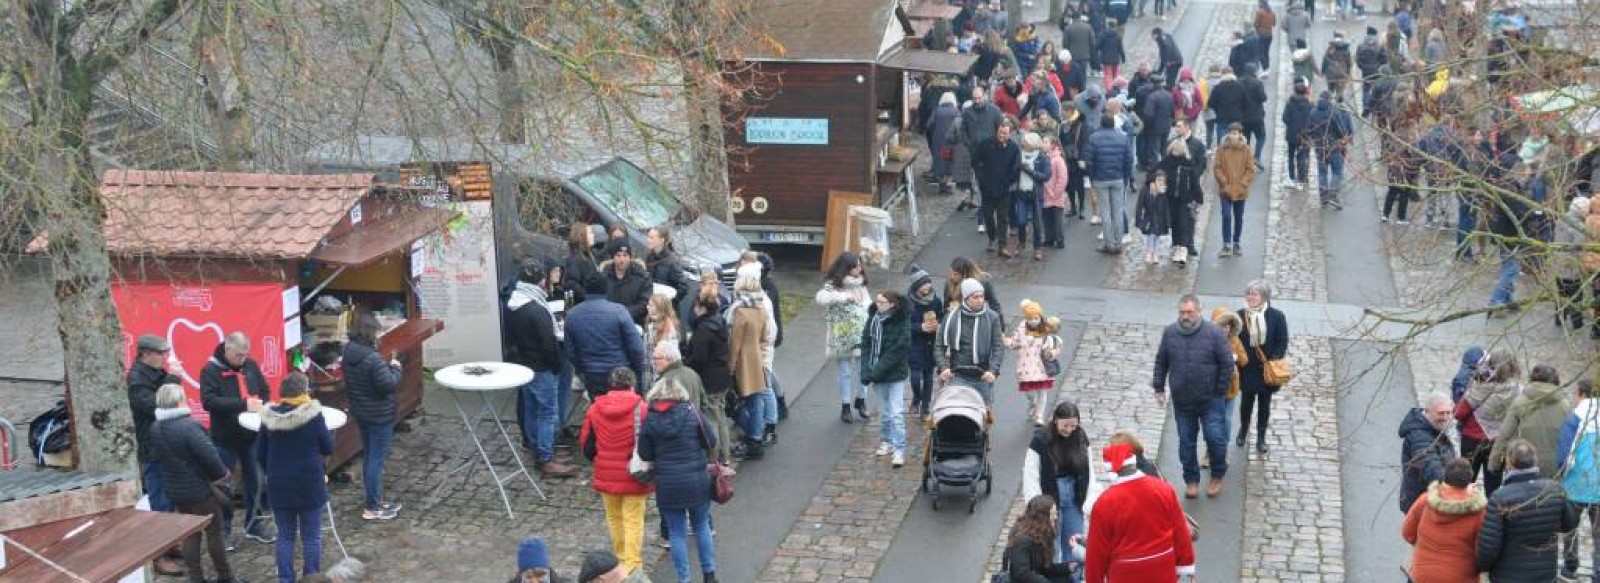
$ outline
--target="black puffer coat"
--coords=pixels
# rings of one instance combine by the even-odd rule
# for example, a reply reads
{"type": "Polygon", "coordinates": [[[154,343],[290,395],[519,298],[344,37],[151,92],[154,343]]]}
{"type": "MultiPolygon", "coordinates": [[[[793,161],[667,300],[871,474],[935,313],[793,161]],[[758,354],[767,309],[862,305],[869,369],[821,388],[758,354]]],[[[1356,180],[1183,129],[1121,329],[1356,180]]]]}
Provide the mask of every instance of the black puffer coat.
{"type": "Polygon", "coordinates": [[[401,369],[390,364],[372,347],[353,340],[345,345],[342,364],[344,383],[349,400],[350,414],[361,424],[391,424],[395,422],[397,409],[396,390],[401,379],[401,369]]]}
{"type": "Polygon", "coordinates": [[[150,428],[150,458],[159,464],[168,497],[173,503],[186,504],[201,502],[213,496],[209,485],[227,476],[228,472],[206,432],[197,422],[193,421],[187,408],[156,409],[155,421],[150,428]]]}
{"type": "Polygon", "coordinates": [[[726,322],[721,313],[717,312],[704,315],[696,319],[695,328],[689,338],[683,360],[684,364],[697,373],[701,380],[705,392],[710,395],[724,394],[734,384],[729,362],[730,355],[729,332],[726,322]]]}
{"type": "Polygon", "coordinates": [[[1444,434],[1431,424],[1421,408],[1413,408],[1404,419],[1399,428],[1398,435],[1402,441],[1401,464],[1403,474],[1399,494],[1399,504],[1402,512],[1408,511],[1419,496],[1434,482],[1444,478],[1444,465],[1455,456],[1455,448],[1448,435],[1444,434]]]}
{"type": "Polygon", "coordinates": [[[648,304],[653,291],[653,282],[643,262],[633,259],[622,278],[618,278],[612,266],[612,262],[608,260],[599,266],[600,275],[604,278],[607,288],[607,298],[625,307],[635,324],[643,326],[648,315],[648,304]]]}
{"type": "Polygon", "coordinates": [[[1557,580],[1558,533],[1570,531],[1578,525],[1578,514],[1560,485],[1552,480],[1539,478],[1534,472],[1507,477],[1502,485],[1489,500],[1477,541],[1476,564],[1478,571],[1488,573],[1491,581],[1498,583],[1545,583],[1557,580]]]}

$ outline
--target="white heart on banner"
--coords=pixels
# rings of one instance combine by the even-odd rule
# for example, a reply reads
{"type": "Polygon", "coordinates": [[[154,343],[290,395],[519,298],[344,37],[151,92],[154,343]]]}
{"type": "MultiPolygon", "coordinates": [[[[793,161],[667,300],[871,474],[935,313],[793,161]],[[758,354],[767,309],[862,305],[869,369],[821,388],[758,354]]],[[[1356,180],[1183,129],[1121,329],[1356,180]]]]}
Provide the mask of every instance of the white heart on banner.
{"type": "MultiPolygon", "coordinates": [[[[173,341],[173,333],[180,324],[192,332],[202,332],[208,329],[214,332],[217,344],[225,341],[225,334],[221,326],[213,322],[208,322],[203,325],[197,324],[185,318],[176,318],[170,323],[166,333],[166,340],[169,346],[176,347],[173,341]]],[[[185,367],[179,367],[178,373],[187,384],[198,387],[198,380],[191,376],[185,367]]]]}

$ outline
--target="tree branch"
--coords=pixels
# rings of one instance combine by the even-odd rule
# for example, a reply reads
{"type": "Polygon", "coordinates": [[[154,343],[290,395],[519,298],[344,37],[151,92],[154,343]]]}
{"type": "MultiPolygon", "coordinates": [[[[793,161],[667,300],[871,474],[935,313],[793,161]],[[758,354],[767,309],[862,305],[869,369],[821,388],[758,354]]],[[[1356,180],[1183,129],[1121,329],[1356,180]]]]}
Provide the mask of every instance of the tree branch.
{"type": "Polygon", "coordinates": [[[85,78],[92,83],[98,83],[106,73],[116,67],[148,40],[152,31],[171,22],[178,13],[191,5],[191,0],[156,0],[138,19],[136,25],[128,27],[115,36],[104,46],[85,56],[82,60],[81,70],[85,78]]]}

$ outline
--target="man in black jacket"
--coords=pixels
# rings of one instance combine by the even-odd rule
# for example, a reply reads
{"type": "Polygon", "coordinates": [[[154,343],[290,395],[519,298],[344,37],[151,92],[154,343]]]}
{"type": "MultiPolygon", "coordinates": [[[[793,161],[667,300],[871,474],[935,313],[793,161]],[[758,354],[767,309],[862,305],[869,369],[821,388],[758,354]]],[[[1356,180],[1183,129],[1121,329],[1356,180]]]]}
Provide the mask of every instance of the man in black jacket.
{"type": "MultiPolygon", "coordinates": [[[[253,455],[255,433],[241,427],[238,420],[239,413],[259,410],[264,400],[271,398],[269,387],[258,365],[250,356],[251,341],[243,332],[232,332],[218,346],[200,374],[200,389],[203,406],[211,417],[211,435],[224,465],[231,469],[237,464],[241,467],[245,493],[245,510],[244,531],[246,537],[264,543],[273,543],[275,534],[258,521],[257,510],[264,503],[257,498],[260,491],[261,472],[253,455]]],[[[230,537],[233,510],[230,504],[223,507],[223,533],[230,537]]]]}
{"type": "Polygon", "coordinates": [[[1268,98],[1263,84],[1257,74],[1257,67],[1255,63],[1247,63],[1237,81],[1244,90],[1245,101],[1241,122],[1245,134],[1254,145],[1254,158],[1258,170],[1263,170],[1262,154],[1265,138],[1265,105],[1268,98]]]}
{"type": "MultiPolygon", "coordinates": [[[[154,422],[149,427],[151,458],[160,466],[169,496],[177,512],[210,519],[203,532],[219,583],[238,583],[233,577],[224,542],[226,526],[223,505],[213,493],[213,484],[225,484],[229,476],[228,468],[202,427],[191,418],[183,388],[176,384],[165,384],[157,392],[155,398],[154,422]]],[[[201,534],[196,532],[183,542],[186,573],[190,582],[204,581],[200,550],[201,534]]]]}
{"type": "Polygon", "coordinates": [[[1192,499],[1198,497],[1200,472],[1196,448],[1196,434],[1203,431],[1207,446],[1211,477],[1206,489],[1208,498],[1220,494],[1227,468],[1227,411],[1224,398],[1234,374],[1234,357],[1223,331],[1200,316],[1198,297],[1187,293],[1179,301],[1179,320],[1164,330],[1156,356],[1152,385],[1159,405],[1165,406],[1167,385],[1171,385],[1173,415],[1178,428],[1180,461],[1186,486],[1185,496],[1192,499]]]}
{"type": "Polygon", "coordinates": [[[1012,128],[1007,124],[1001,124],[992,139],[984,140],[972,154],[972,162],[981,197],[980,213],[989,242],[988,251],[1004,250],[1008,227],[1006,219],[1011,185],[1017,181],[1021,170],[1021,154],[1019,146],[1010,139],[1012,128]]]}
{"type": "MultiPolygon", "coordinates": [[[[1205,107],[1215,113],[1216,128],[1223,129],[1227,128],[1234,122],[1243,122],[1248,101],[1244,87],[1235,75],[1235,70],[1228,66],[1223,66],[1220,80],[1211,88],[1205,107]]],[[[1221,135],[1215,137],[1220,141],[1221,135]]]]}
{"type": "Polygon", "coordinates": [[[649,299],[653,292],[653,282],[644,263],[635,259],[630,247],[626,241],[614,240],[607,245],[607,254],[611,259],[600,264],[599,270],[606,284],[606,294],[608,299],[625,307],[635,324],[643,327],[647,321],[649,299]]]}
{"type": "Polygon", "coordinates": [[[1399,498],[1401,513],[1408,512],[1415,500],[1434,482],[1443,479],[1445,464],[1455,456],[1456,449],[1447,432],[1453,419],[1453,404],[1449,394],[1435,393],[1428,398],[1423,408],[1412,408],[1399,426],[1399,436],[1402,441],[1401,461],[1403,472],[1399,498]]]}
{"type": "Polygon", "coordinates": [[[1312,107],[1310,99],[1309,87],[1299,79],[1295,79],[1291,96],[1285,104],[1281,119],[1288,152],[1286,187],[1305,188],[1309,175],[1309,161],[1310,147],[1305,137],[1312,107]]]}
{"type": "Polygon", "coordinates": [[[1558,536],[1578,526],[1578,513],[1559,483],[1539,477],[1537,455],[1534,446],[1526,440],[1517,439],[1508,446],[1508,467],[1501,486],[1489,499],[1477,540],[1476,565],[1478,571],[1488,573],[1491,582],[1540,582],[1557,580],[1558,536]]]}
{"type": "Polygon", "coordinates": [[[513,362],[529,368],[535,373],[533,379],[521,389],[519,417],[525,442],[533,444],[538,468],[545,476],[554,477],[570,475],[575,469],[556,461],[554,455],[556,433],[560,426],[558,395],[562,350],[556,331],[555,320],[547,305],[548,269],[541,260],[530,260],[523,263],[516,286],[507,302],[507,324],[513,362]]]}
{"type": "Polygon", "coordinates": [[[1165,80],[1167,86],[1176,86],[1178,74],[1183,65],[1183,56],[1172,35],[1157,27],[1152,29],[1152,36],[1157,46],[1162,75],[1165,80]]]}
{"type": "Polygon", "coordinates": [[[128,398],[134,422],[138,447],[138,459],[141,464],[145,491],[150,497],[151,511],[172,512],[172,505],[165,492],[160,469],[151,456],[149,430],[155,419],[156,393],[162,385],[180,383],[177,377],[166,370],[171,347],[163,338],[149,334],[138,337],[136,360],[129,370],[126,378],[128,386],[128,398]]]}

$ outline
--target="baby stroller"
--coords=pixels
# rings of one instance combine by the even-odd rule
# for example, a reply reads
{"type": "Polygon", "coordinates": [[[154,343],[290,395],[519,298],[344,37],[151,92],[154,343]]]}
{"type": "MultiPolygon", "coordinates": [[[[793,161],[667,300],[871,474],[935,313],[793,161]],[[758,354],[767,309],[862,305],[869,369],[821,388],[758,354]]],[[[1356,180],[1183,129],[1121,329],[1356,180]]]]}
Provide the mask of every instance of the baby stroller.
{"type": "Polygon", "coordinates": [[[941,487],[964,488],[969,499],[969,513],[975,512],[978,495],[978,483],[983,482],[985,495],[992,492],[992,475],[987,456],[989,432],[988,409],[978,391],[968,386],[951,385],[939,390],[933,398],[929,444],[925,451],[921,491],[930,494],[933,509],[939,510],[941,487]]]}

